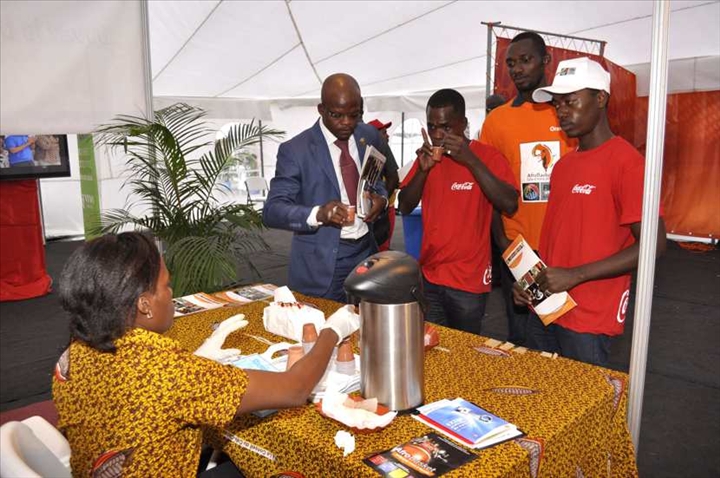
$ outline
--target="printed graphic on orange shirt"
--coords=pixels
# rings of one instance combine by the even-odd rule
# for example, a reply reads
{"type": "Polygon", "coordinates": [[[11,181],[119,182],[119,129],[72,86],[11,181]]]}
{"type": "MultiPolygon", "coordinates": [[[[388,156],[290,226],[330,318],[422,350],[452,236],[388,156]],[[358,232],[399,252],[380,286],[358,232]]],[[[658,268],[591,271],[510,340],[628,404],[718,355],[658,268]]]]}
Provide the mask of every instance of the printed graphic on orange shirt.
{"type": "Polygon", "coordinates": [[[532,151],[532,155],[538,158],[541,162],[546,172],[553,162],[552,152],[550,150],[546,145],[542,144],[537,144],[532,151]]]}
{"type": "Polygon", "coordinates": [[[560,141],[541,141],[520,144],[520,158],[521,162],[520,175],[520,182],[522,186],[522,202],[546,202],[549,197],[551,173],[555,165],[560,158],[560,141]]]}
{"type": "Polygon", "coordinates": [[[523,201],[531,201],[536,202],[540,200],[540,187],[539,183],[523,183],[523,201]]]}

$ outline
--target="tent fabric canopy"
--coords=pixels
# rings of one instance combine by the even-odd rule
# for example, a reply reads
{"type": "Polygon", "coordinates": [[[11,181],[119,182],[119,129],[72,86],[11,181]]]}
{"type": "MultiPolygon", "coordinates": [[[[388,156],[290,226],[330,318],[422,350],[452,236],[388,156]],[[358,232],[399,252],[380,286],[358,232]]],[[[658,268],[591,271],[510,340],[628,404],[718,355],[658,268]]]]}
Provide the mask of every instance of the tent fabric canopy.
{"type": "MultiPolygon", "coordinates": [[[[481,22],[500,21],[507,25],[607,41],[605,56],[620,65],[642,65],[650,61],[652,1],[589,1],[567,2],[475,1],[471,2],[445,1],[338,1],[285,1],[150,1],[149,6],[153,88],[154,96],[269,99],[318,97],[322,79],[335,72],[348,72],[356,77],[366,96],[399,95],[448,87],[471,87],[485,84],[486,29],[481,22]]],[[[669,60],[720,55],[720,3],[716,1],[672,1],[669,60]]]]}
{"type": "MultiPolygon", "coordinates": [[[[607,41],[605,57],[637,74],[638,95],[648,94],[652,1],[309,1],[156,0],[147,1],[150,71],[144,70],[144,4],[139,0],[78,1],[5,0],[1,2],[0,134],[33,134],[86,133],[119,114],[145,115],[150,83],[155,110],[181,100],[204,108],[218,129],[226,123],[258,119],[293,136],[317,119],[316,107],[322,78],[339,70],[357,77],[365,98],[366,118],[381,117],[399,128],[404,116],[407,128],[423,120],[425,103],[432,92],[443,87],[456,88],[465,96],[471,136],[476,134],[484,117],[487,38],[486,22],[607,41]]],[[[720,1],[678,1],[671,1],[669,59],[671,92],[720,90],[720,1]]],[[[73,177],[41,180],[45,226],[49,236],[82,232],[76,144],[70,144],[73,177]]],[[[96,151],[103,209],[125,205],[124,166],[121,156],[96,151]]],[[[264,161],[261,174],[272,176],[277,145],[269,141],[263,145],[264,161]]],[[[411,161],[416,144],[406,142],[405,149],[393,144],[399,163],[411,161]]]]}

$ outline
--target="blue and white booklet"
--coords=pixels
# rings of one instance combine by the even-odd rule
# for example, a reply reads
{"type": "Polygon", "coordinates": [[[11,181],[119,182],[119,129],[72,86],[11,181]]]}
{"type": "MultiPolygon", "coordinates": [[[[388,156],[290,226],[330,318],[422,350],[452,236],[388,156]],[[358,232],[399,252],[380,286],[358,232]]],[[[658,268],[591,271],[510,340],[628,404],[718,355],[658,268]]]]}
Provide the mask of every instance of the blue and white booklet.
{"type": "MultiPolygon", "coordinates": [[[[274,372],[280,372],[280,370],[272,363],[268,361],[262,356],[259,354],[253,354],[249,355],[245,355],[241,356],[229,364],[242,369],[258,370],[274,372]]],[[[252,413],[261,418],[263,418],[277,411],[273,409],[268,410],[261,410],[252,413]]]]}
{"type": "Polygon", "coordinates": [[[445,399],[422,406],[417,408],[418,414],[413,415],[414,418],[456,441],[473,449],[487,448],[505,441],[522,436],[525,434],[514,425],[470,402],[461,398],[457,398],[453,400],[445,399]]]}

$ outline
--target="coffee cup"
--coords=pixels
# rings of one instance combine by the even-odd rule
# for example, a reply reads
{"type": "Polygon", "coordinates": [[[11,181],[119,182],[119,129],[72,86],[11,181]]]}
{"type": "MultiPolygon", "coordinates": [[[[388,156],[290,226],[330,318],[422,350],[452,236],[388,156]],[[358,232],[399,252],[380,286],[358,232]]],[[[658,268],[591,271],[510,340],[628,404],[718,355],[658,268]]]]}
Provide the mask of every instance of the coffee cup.
{"type": "Polygon", "coordinates": [[[433,161],[438,162],[440,162],[442,158],[444,151],[444,147],[442,146],[433,146],[431,147],[432,151],[432,157],[433,161]]]}
{"type": "Polygon", "coordinates": [[[304,356],[304,351],[302,345],[297,345],[289,347],[287,357],[287,361],[286,370],[288,370],[299,360],[304,356]]]}
{"type": "Polygon", "coordinates": [[[354,224],[356,216],[356,206],[347,206],[347,215],[345,220],[345,224],[350,225],[354,224]]]}

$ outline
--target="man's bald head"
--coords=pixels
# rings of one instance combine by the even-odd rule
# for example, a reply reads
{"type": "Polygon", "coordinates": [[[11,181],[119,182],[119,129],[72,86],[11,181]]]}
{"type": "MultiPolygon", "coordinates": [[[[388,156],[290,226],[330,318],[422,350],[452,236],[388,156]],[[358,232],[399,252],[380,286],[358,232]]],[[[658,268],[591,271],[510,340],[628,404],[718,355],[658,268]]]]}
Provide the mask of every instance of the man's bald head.
{"type": "Polygon", "coordinates": [[[362,100],[360,88],[357,82],[352,76],[341,73],[330,75],[323,83],[321,93],[321,102],[318,106],[318,111],[322,118],[323,123],[336,138],[346,140],[351,136],[358,122],[362,116],[362,100]]]}
{"type": "Polygon", "coordinates": [[[356,95],[359,99],[361,96],[360,87],[356,80],[350,75],[342,73],[336,73],[327,77],[323,83],[321,91],[321,102],[326,104],[339,95],[356,95]]]}

